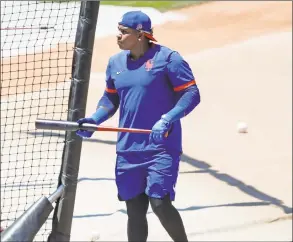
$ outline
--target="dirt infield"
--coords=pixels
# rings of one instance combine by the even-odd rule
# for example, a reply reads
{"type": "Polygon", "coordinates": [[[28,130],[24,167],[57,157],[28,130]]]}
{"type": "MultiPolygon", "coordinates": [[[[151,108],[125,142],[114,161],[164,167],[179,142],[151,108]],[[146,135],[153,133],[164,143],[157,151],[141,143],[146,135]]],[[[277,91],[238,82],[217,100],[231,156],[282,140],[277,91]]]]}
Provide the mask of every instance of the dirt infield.
{"type": "MultiPolygon", "coordinates": [[[[165,24],[155,27],[155,35],[160,43],[176,50],[185,55],[198,52],[206,49],[218,47],[247,39],[251,37],[273,32],[280,32],[292,29],[292,2],[254,2],[214,2],[197,6],[192,6],[181,10],[177,10],[178,13],[188,16],[187,21],[171,21],[165,24]]],[[[20,55],[16,57],[6,58],[2,61],[1,69],[1,96],[9,95],[47,88],[54,86],[58,82],[62,82],[66,80],[70,77],[73,44],[60,44],[56,48],[32,55],[20,55]]],[[[108,61],[109,57],[119,51],[116,40],[114,36],[104,38],[96,39],[94,49],[92,63],[92,72],[104,72],[108,61]]]]}
{"type": "Polygon", "coordinates": [[[33,91],[37,91],[43,88],[51,88],[56,87],[56,83],[64,82],[70,78],[71,74],[71,67],[73,51],[73,44],[59,44],[58,46],[49,50],[39,53],[25,55],[21,55],[3,59],[1,66],[1,96],[11,95],[15,94],[26,93],[33,91]]]}
{"type": "MultiPolygon", "coordinates": [[[[197,6],[192,6],[181,10],[175,11],[188,16],[187,21],[172,21],[154,28],[154,32],[157,39],[160,43],[176,50],[185,55],[198,52],[207,49],[219,47],[229,44],[265,34],[292,30],[292,2],[278,1],[226,1],[222,2],[214,2],[197,6]]],[[[95,42],[95,50],[93,54],[92,72],[104,72],[110,55],[112,55],[119,51],[119,49],[116,44],[116,38],[111,36],[106,38],[97,39],[95,42]]]]}

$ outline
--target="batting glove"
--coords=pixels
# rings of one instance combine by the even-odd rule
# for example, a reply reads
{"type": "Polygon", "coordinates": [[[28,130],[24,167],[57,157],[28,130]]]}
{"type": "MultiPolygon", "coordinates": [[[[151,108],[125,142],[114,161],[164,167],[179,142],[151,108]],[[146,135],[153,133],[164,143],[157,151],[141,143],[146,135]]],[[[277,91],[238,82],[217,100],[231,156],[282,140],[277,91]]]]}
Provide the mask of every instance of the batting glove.
{"type": "MultiPolygon", "coordinates": [[[[94,132],[92,131],[81,130],[77,130],[76,133],[79,136],[83,138],[90,138],[94,132]]],[[[80,125],[81,125],[85,123],[93,124],[97,124],[96,123],[92,118],[82,118],[80,119],[76,122],[80,125]]]]}
{"type": "Polygon", "coordinates": [[[164,114],[161,119],[155,123],[156,124],[152,127],[152,131],[150,135],[150,142],[153,142],[158,144],[163,143],[166,139],[168,135],[169,130],[170,130],[172,125],[169,121],[165,119],[164,114]]]}

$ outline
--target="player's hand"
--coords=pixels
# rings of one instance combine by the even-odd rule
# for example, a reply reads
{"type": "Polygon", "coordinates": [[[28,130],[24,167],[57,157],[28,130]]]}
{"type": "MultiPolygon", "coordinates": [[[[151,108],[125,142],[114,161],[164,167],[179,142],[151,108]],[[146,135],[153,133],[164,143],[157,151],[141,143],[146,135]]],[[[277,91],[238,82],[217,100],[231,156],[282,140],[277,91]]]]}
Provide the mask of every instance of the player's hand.
{"type": "MultiPolygon", "coordinates": [[[[92,131],[81,130],[77,130],[76,133],[79,136],[83,138],[90,138],[94,132],[92,131]]],[[[76,122],[80,125],[86,123],[92,124],[96,124],[96,122],[91,118],[82,118],[80,119],[76,122]]]]}
{"type": "Polygon", "coordinates": [[[168,133],[171,128],[171,126],[172,124],[163,118],[160,119],[160,120],[156,122],[154,126],[152,127],[152,131],[150,135],[150,142],[159,143],[164,143],[164,142],[168,136],[168,133]]]}

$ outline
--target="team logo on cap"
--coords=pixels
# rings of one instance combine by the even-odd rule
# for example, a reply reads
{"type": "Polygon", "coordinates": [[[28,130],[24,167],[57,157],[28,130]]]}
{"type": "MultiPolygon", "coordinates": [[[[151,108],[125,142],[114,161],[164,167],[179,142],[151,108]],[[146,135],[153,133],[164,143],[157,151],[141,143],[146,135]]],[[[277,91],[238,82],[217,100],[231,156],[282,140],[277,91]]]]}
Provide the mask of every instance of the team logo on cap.
{"type": "Polygon", "coordinates": [[[142,24],[138,24],[136,28],[136,30],[141,30],[142,28],[142,24]]]}

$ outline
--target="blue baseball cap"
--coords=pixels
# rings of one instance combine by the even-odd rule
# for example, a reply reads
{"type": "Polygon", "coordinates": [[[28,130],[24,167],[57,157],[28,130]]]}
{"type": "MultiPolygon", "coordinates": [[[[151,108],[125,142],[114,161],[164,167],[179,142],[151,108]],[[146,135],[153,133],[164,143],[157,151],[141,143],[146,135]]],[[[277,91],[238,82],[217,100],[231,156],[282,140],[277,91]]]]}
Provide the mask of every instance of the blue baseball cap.
{"type": "Polygon", "coordinates": [[[152,27],[151,20],[148,15],[144,13],[141,11],[129,11],[123,15],[121,20],[118,24],[143,32],[145,36],[149,39],[153,41],[158,41],[153,37],[152,32],[152,27]]]}

